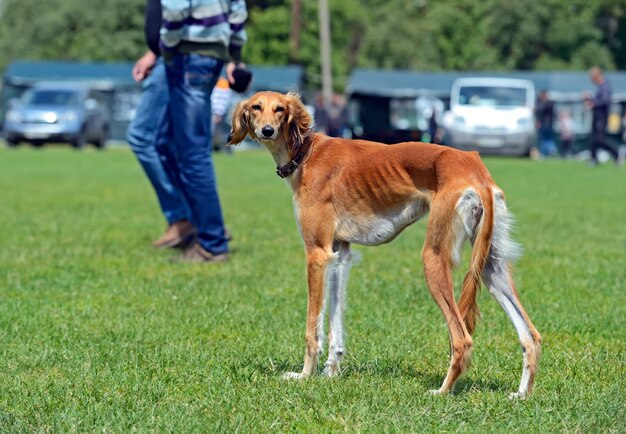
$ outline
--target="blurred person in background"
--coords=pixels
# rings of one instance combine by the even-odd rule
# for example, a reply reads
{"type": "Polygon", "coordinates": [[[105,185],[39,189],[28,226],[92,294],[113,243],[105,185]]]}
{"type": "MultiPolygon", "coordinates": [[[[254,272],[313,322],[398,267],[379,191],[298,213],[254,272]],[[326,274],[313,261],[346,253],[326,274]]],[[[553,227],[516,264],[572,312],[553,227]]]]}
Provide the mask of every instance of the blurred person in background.
{"type": "Polygon", "coordinates": [[[568,110],[562,110],[559,115],[559,123],[561,146],[561,153],[563,157],[568,158],[572,156],[573,152],[572,147],[574,136],[574,123],[572,118],[568,110]]]}
{"type": "Polygon", "coordinates": [[[329,128],[329,114],[326,107],[322,94],[318,92],[315,97],[314,110],[314,123],[315,131],[324,134],[328,134],[329,128]]]}
{"type": "Polygon", "coordinates": [[[232,147],[226,145],[227,141],[227,137],[229,130],[229,125],[227,117],[231,103],[232,95],[228,80],[221,76],[211,94],[212,123],[213,133],[213,150],[225,150],[229,155],[232,154],[232,147]]]}
{"type": "Polygon", "coordinates": [[[167,109],[169,102],[169,93],[163,60],[160,56],[159,35],[161,24],[161,7],[160,0],[148,0],[145,13],[145,22],[144,31],[149,50],[135,63],[132,73],[134,80],[142,83],[142,92],[140,101],[127,132],[127,140],[153,187],[168,226],[165,233],[152,244],[156,248],[184,246],[195,234],[195,229],[190,220],[190,210],[173,174],[166,171],[166,166],[176,167],[172,164],[166,164],[166,160],[174,158],[168,151],[167,140],[167,109]]]}
{"type": "Polygon", "coordinates": [[[535,113],[538,129],[539,148],[540,156],[544,158],[552,156],[558,152],[554,138],[553,124],[554,120],[554,103],[549,98],[548,92],[545,89],[540,92],[537,104],[535,109],[535,113]]]}
{"type": "Polygon", "coordinates": [[[348,114],[347,113],[347,104],[344,97],[337,94],[333,94],[327,113],[328,115],[328,130],[327,134],[332,137],[344,137],[344,131],[347,125],[348,114]]]}
{"type": "Polygon", "coordinates": [[[603,149],[607,151],[616,162],[617,165],[623,165],[626,157],[626,146],[620,146],[618,151],[608,144],[606,133],[611,102],[611,89],[608,81],[599,67],[594,67],[589,70],[589,75],[591,80],[597,87],[596,96],[593,98],[586,94],[583,95],[586,107],[592,110],[591,152],[590,166],[594,166],[598,165],[597,154],[598,149],[603,149]]]}
{"type": "Polygon", "coordinates": [[[167,81],[170,95],[169,112],[169,138],[167,142],[176,156],[177,170],[180,174],[181,188],[189,206],[197,231],[197,238],[178,259],[184,262],[211,263],[228,261],[229,251],[212,159],[211,132],[211,93],[226,62],[226,76],[231,85],[235,84],[235,72],[241,61],[241,50],[246,41],[245,23],[248,17],[245,0],[162,0],[162,22],[160,36],[160,47],[165,60],[167,81]]]}
{"type": "Polygon", "coordinates": [[[621,122],[622,134],[621,139],[622,137],[622,146],[626,146],[626,112],[625,112],[622,117],[621,122]]]}
{"type": "Polygon", "coordinates": [[[433,105],[432,109],[432,113],[428,121],[428,133],[430,137],[429,142],[432,143],[439,143],[440,139],[439,138],[440,134],[439,133],[439,128],[437,120],[437,111],[435,106],[433,105]]]}

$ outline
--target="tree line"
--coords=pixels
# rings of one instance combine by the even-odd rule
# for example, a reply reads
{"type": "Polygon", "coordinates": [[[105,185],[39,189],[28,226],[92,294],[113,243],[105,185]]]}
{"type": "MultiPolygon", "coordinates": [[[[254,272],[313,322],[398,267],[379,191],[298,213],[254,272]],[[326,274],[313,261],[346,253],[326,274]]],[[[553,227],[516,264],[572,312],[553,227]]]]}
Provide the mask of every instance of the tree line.
{"type": "MultiPolygon", "coordinates": [[[[342,88],[354,67],[429,70],[584,70],[595,64],[607,70],[626,68],[626,0],[535,0],[515,1],[493,0],[330,0],[333,74],[337,88],[342,88]]],[[[0,71],[14,59],[43,59],[121,61],[133,61],[145,51],[143,27],[145,0],[2,0],[0,4],[0,71]]],[[[249,0],[248,42],[243,56],[248,63],[262,65],[303,64],[311,83],[318,84],[320,67],[317,0],[249,0]]]]}

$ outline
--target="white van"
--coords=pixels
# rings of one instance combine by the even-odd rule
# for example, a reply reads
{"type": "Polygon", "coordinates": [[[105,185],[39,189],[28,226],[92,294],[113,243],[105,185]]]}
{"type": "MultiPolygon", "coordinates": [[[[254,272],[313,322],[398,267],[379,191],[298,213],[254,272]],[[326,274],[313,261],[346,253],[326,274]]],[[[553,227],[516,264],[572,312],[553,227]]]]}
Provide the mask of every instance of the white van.
{"type": "Polygon", "coordinates": [[[476,150],[482,153],[506,155],[528,155],[536,142],[536,137],[534,117],[535,91],[533,84],[530,80],[480,77],[482,78],[460,78],[454,82],[451,93],[450,109],[444,117],[445,143],[450,146],[466,150],[476,150]]]}

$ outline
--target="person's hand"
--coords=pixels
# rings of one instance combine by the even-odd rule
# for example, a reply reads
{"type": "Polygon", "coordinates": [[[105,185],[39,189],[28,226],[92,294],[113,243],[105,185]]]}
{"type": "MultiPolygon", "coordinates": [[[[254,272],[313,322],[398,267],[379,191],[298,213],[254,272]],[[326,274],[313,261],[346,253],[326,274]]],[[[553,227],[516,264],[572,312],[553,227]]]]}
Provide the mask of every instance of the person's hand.
{"type": "Polygon", "coordinates": [[[592,109],[594,105],[593,102],[593,100],[590,93],[588,91],[584,91],[581,95],[583,100],[584,106],[588,109],[592,109]]]}
{"type": "Polygon", "coordinates": [[[233,78],[233,73],[237,66],[244,66],[245,68],[245,64],[241,62],[229,62],[226,66],[226,77],[229,82],[229,83],[233,84],[235,81],[234,76],[233,78]]]}
{"type": "Polygon", "coordinates": [[[133,79],[137,82],[141,81],[150,75],[152,69],[156,63],[157,57],[152,51],[147,51],[142,57],[138,59],[133,68],[132,73],[133,79]]]}

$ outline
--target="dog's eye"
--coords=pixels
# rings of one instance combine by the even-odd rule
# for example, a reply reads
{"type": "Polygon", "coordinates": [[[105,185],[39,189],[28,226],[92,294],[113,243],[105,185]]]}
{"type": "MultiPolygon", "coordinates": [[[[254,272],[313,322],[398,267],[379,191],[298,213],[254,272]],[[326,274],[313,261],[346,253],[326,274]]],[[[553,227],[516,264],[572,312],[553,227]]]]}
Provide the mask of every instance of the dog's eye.
{"type": "Polygon", "coordinates": [[[254,110],[259,110],[259,111],[261,110],[261,106],[259,104],[255,104],[250,107],[254,110]]]}
{"type": "Polygon", "coordinates": [[[277,106],[279,107],[276,107],[275,111],[278,113],[284,112],[285,110],[285,108],[283,107],[277,106]]]}

